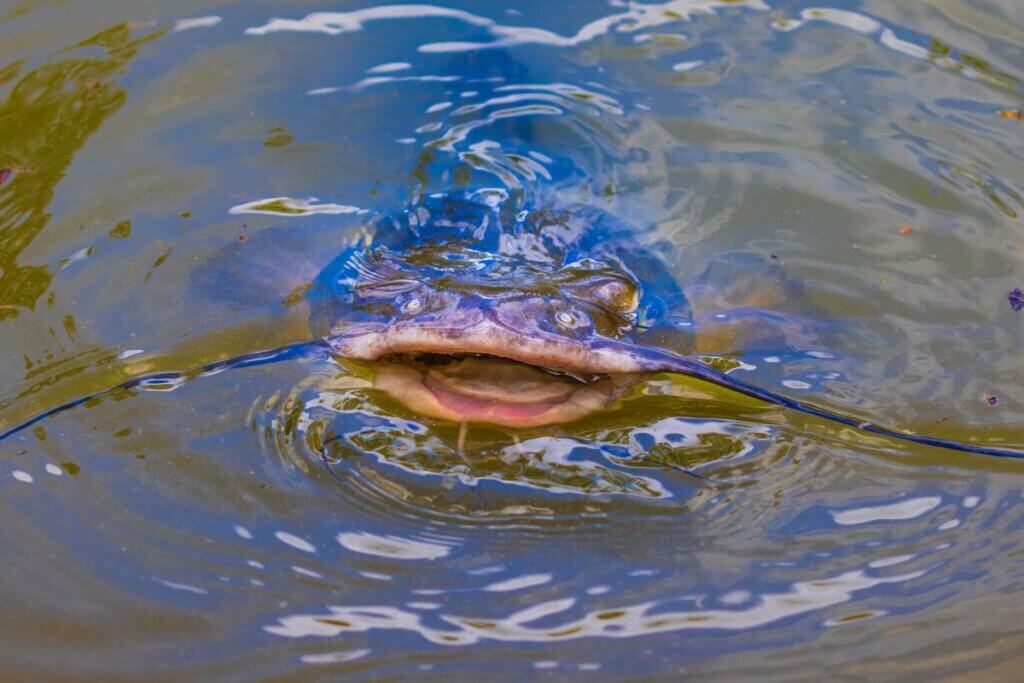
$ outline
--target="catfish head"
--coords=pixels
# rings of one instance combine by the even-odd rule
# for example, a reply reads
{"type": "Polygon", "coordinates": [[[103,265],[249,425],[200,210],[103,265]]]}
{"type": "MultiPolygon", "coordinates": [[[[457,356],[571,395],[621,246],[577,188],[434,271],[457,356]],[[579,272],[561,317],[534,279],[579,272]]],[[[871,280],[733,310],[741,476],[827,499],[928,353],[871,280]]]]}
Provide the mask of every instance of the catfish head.
{"type": "Polygon", "coordinates": [[[380,227],[370,245],[346,252],[320,274],[311,292],[314,333],[325,338],[338,356],[376,362],[376,385],[419,413],[450,420],[527,427],[570,421],[605,406],[626,376],[664,368],[664,353],[635,344],[635,335],[652,323],[642,313],[652,304],[638,274],[616,250],[616,242],[637,233],[599,211],[578,208],[513,214],[486,203],[448,198],[430,207],[418,207],[380,227]]]}

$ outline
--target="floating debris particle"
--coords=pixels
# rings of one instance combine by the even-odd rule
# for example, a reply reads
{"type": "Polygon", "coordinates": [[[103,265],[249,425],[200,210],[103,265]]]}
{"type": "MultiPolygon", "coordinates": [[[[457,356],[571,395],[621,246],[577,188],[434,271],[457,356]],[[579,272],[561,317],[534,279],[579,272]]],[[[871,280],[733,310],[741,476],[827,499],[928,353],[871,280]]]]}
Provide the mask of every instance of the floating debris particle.
{"type": "Polygon", "coordinates": [[[131,236],[132,221],[128,220],[118,222],[113,228],[111,228],[108,233],[108,237],[115,239],[125,239],[131,236]]]}
{"type": "Polygon", "coordinates": [[[1015,288],[1008,293],[1008,300],[1013,311],[1018,312],[1024,309],[1024,292],[1019,288],[1015,288]]]}
{"type": "Polygon", "coordinates": [[[988,405],[993,406],[998,403],[998,399],[995,395],[987,394],[983,394],[982,398],[988,405]]]}
{"type": "Polygon", "coordinates": [[[281,302],[285,305],[291,307],[298,305],[306,299],[306,293],[312,288],[313,284],[311,283],[304,283],[295,287],[281,302]]]}
{"type": "Polygon", "coordinates": [[[271,148],[275,148],[285,146],[289,144],[294,140],[293,136],[289,135],[281,125],[270,129],[269,136],[264,142],[264,146],[271,148]]]}
{"type": "Polygon", "coordinates": [[[902,225],[899,230],[900,235],[906,236],[912,233],[913,229],[908,225],[902,225]]]}
{"type": "Polygon", "coordinates": [[[1024,115],[1020,109],[1004,109],[999,111],[999,113],[1004,119],[1013,120],[1020,122],[1024,115]]]}

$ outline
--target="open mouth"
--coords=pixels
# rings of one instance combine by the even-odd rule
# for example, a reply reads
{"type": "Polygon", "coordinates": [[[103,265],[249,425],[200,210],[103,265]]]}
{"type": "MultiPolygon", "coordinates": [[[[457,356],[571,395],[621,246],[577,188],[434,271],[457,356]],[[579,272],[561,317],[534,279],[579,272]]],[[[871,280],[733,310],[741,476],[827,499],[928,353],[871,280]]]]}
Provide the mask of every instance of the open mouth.
{"type": "Polygon", "coordinates": [[[486,423],[515,428],[537,427],[575,421],[608,405],[621,388],[639,374],[662,370],[668,367],[660,355],[619,341],[595,338],[584,341],[538,327],[522,316],[521,324],[505,324],[472,310],[458,311],[465,319],[453,315],[440,322],[425,324],[414,321],[385,324],[352,324],[329,337],[327,341],[337,356],[375,362],[376,374],[375,387],[389,394],[411,410],[425,416],[460,422],[486,423]]]}
{"type": "Polygon", "coordinates": [[[571,422],[606,406],[612,397],[615,384],[608,375],[579,375],[553,371],[543,367],[492,355],[464,354],[406,353],[386,356],[379,361],[376,368],[375,386],[391,395],[412,411],[431,417],[461,422],[487,423],[509,427],[525,428],[571,422]]]}

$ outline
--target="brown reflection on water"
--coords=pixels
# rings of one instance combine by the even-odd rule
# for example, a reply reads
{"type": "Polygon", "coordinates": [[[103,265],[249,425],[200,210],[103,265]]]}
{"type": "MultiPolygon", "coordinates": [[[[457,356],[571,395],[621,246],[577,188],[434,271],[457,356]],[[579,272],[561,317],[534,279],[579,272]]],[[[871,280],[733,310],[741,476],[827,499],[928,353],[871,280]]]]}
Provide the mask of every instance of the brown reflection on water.
{"type": "Polygon", "coordinates": [[[23,308],[32,309],[49,288],[53,275],[48,264],[19,264],[19,256],[45,228],[50,218],[49,206],[57,187],[77,152],[102,123],[122,106],[127,94],[115,79],[125,65],[136,56],[141,46],[164,33],[158,30],[134,38],[131,26],[122,22],[71,47],[77,56],[62,59],[22,72],[23,62],[19,61],[0,69],[0,85],[14,84],[0,108],[0,167],[8,171],[6,183],[0,185],[0,319],[16,317],[23,308]],[[102,56],[91,56],[98,50],[102,56]]]}

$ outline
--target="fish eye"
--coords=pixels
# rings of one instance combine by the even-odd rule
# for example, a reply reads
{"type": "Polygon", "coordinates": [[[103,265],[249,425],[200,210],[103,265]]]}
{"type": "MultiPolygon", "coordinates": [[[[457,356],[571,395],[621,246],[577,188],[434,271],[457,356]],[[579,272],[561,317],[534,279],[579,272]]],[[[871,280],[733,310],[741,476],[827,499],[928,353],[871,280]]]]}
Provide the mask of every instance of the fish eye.
{"type": "Polygon", "coordinates": [[[616,272],[610,272],[608,267],[591,266],[586,270],[569,268],[566,272],[568,278],[563,286],[577,300],[593,305],[609,313],[629,318],[636,312],[639,304],[640,294],[638,285],[627,276],[616,272]]]}
{"type": "Polygon", "coordinates": [[[594,298],[608,309],[621,314],[629,314],[637,309],[639,302],[637,288],[616,278],[609,278],[598,283],[591,291],[594,298]]]}
{"type": "Polygon", "coordinates": [[[405,313],[418,313],[422,308],[422,303],[420,299],[416,298],[411,298],[400,305],[400,310],[405,313]]]}

